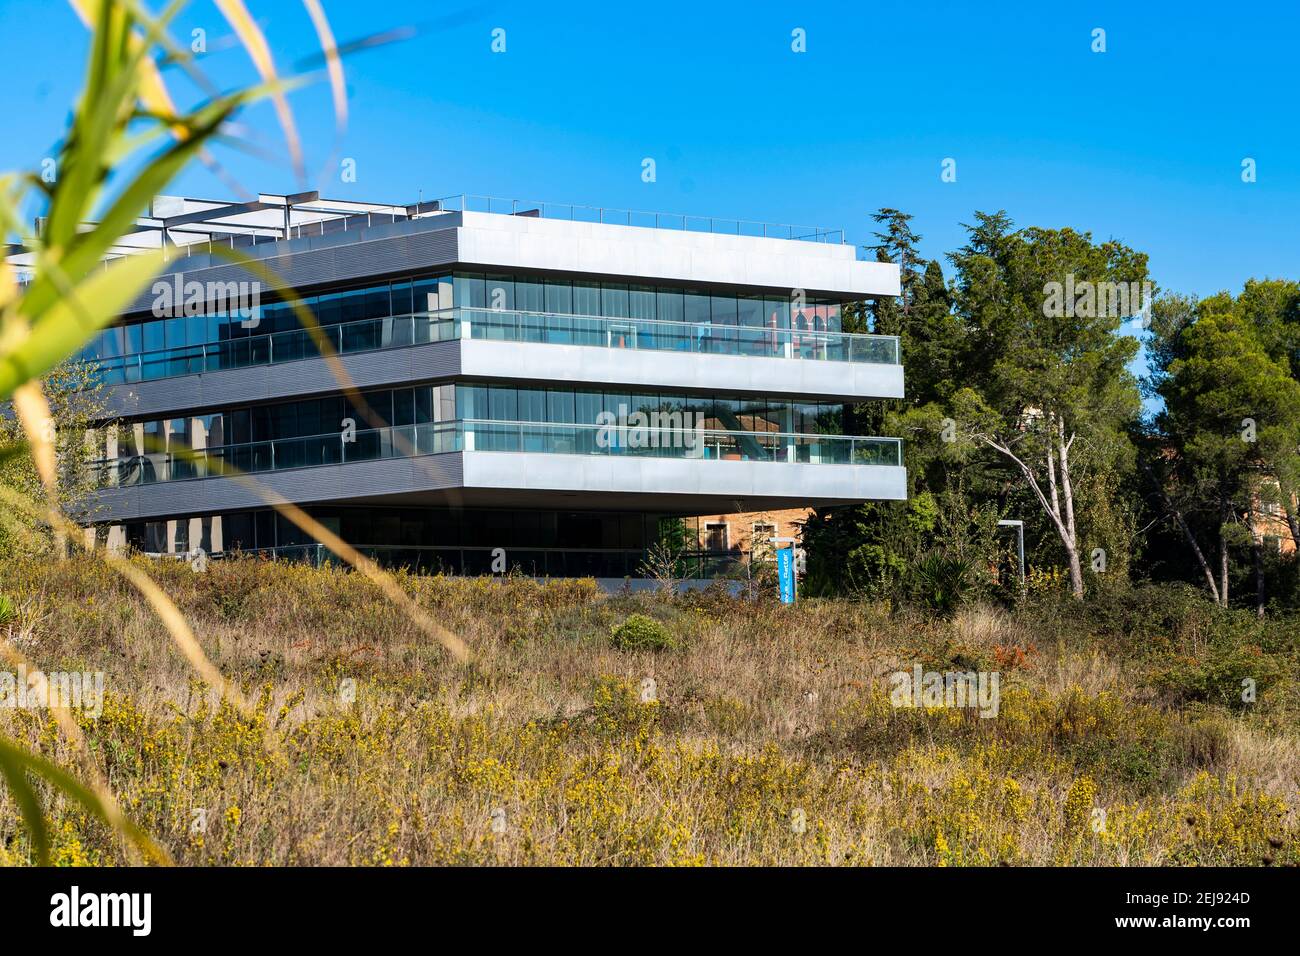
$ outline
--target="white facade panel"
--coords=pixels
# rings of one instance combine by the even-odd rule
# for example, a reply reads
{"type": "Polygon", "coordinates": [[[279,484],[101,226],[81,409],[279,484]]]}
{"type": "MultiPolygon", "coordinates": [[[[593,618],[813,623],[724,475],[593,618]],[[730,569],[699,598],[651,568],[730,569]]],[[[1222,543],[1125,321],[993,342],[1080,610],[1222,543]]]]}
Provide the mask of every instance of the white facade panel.
{"type": "Polygon", "coordinates": [[[848,402],[874,398],[903,398],[903,366],[897,365],[805,359],[735,356],[685,352],[466,339],[461,341],[461,373],[467,377],[513,378],[545,381],[691,389],[720,392],[735,391],[797,396],[820,400],[848,402]]]}
{"type": "Polygon", "coordinates": [[[522,216],[465,212],[457,232],[458,261],[463,264],[502,269],[515,268],[570,272],[691,283],[721,283],[855,296],[897,296],[900,290],[898,265],[857,261],[853,245],[684,231],[671,229],[578,222],[522,216]]]}
{"type": "Polygon", "coordinates": [[[906,469],[898,466],[812,464],[598,456],[589,457],[540,453],[467,451],[463,455],[463,482],[466,489],[517,489],[574,492],[586,495],[643,493],[671,495],[700,495],[746,499],[786,499],[799,502],[846,502],[906,499],[906,469]]]}

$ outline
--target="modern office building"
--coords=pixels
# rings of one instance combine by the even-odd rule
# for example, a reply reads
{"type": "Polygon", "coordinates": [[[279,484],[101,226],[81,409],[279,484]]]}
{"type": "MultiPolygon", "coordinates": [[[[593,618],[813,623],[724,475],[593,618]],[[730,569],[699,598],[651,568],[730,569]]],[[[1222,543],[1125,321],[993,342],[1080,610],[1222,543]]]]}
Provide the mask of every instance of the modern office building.
{"type": "Polygon", "coordinates": [[[109,424],[95,436],[102,485],[84,515],[108,547],[132,546],[148,552],[314,554],[317,546],[268,506],[268,495],[296,503],[352,544],[389,564],[470,574],[505,566],[538,575],[636,576],[648,549],[682,518],[905,497],[900,441],[845,433],[848,405],[904,394],[896,339],[841,332],[844,304],[900,292],[897,266],[859,259],[840,234],[818,229],[457,196],[403,207],[326,200],[309,193],[236,204],[161,197],[117,253],[163,244],[176,250],[166,273],[85,350],[102,371],[109,424]],[[321,328],[310,333],[262,271],[231,262],[222,252],[233,247],[296,291],[321,328]]]}

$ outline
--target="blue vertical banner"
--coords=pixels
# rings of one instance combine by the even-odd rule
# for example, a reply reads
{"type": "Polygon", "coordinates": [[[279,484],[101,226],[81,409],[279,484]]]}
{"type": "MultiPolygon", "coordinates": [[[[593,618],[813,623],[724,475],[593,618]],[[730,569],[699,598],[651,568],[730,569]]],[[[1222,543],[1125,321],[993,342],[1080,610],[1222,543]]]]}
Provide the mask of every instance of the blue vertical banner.
{"type": "Polygon", "coordinates": [[[793,548],[785,548],[776,551],[779,591],[781,603],[792,604],[795,600],[795,585],[794,552],[793,548]]]}

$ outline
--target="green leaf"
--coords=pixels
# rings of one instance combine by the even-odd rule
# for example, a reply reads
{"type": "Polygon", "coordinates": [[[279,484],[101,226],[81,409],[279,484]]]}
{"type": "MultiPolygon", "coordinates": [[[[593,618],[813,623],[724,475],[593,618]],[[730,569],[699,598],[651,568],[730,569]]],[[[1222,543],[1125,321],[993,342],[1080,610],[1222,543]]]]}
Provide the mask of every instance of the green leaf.
{"type": "Polygon", "coordinates": [[[31,837],[39,865],[47,866],[49,862],[49,840],[42,809],[39,801],[27,778],[23,762],[15,756],[17,750],[4,738],[0,736],[0,769],[17,804],[31,837]]]}
{"type": "Polygon", "coordinates": [[[61,298],[32,329],[30,335],[14,350],[0,357],[0,400],[8,399],[16,388],[29,380],[40,376],[72,355],[96,331],[112,322],[159,271],[165,262],[166,249],[159,249],[124,257],[80,283],[70,296],[61,298]]]}

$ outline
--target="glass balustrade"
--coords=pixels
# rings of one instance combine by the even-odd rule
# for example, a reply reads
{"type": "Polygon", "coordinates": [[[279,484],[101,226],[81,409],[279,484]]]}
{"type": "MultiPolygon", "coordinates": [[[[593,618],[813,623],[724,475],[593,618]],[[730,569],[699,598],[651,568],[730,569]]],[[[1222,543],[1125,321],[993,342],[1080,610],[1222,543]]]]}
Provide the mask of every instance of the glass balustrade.
{"type": "Polygon", "coordinates": [[[808,434],[466,420],[360,430],[346,437],[340,433],[142,455],[89,462],[87,466],[97,472],[101,486],[128,486],[163,482],[463,451],[512,452],[666,458],[715,462],[738,461],[781,463],[901,465],[901,443],[899,439],[808,434]]]}
{"type": "Polygon", "coordinates": [[[645,210],[633,210],[558,202],[463,194],[458,194],[418,203],[414,210],[418,214],[457,212],[486,213],[692,232],[841,244],[846,241],[844,230],[808,225],[776,223],[645,210]]]}
{"type": "Polygon", "coordinates": [[[404,347],[454,339],[458,336],[456,319],[446,312],[403,315],[323,326],[316,330],[298,329],[234,339],[220,342],[143,352],[95,361],[107,385],[134,383],[192,374],[282,363],[333,353],[341,354],[404,347]]]}
{"type": "Polygon", "coordinates": [[[543,313],[504,310],[456,308],[462,334],[465,338],[754,357],[795,358],[881,364],[899,364],[898,337],[777,328],[773,326],[750,326],[543,313]]]}
{"type": "Polygon", "coordinates": [[[329,325],[313,331],[298,329],[211,343],[135,353],[96,361],[105,385],[119,385],[193,374],[295,361],[331,352],[342,354],[406,347],[461,338],[754,357],[789,358],[879,364],[899,364],[898,337],[751,326],[469,308],[456,308],[329,325]]]}

